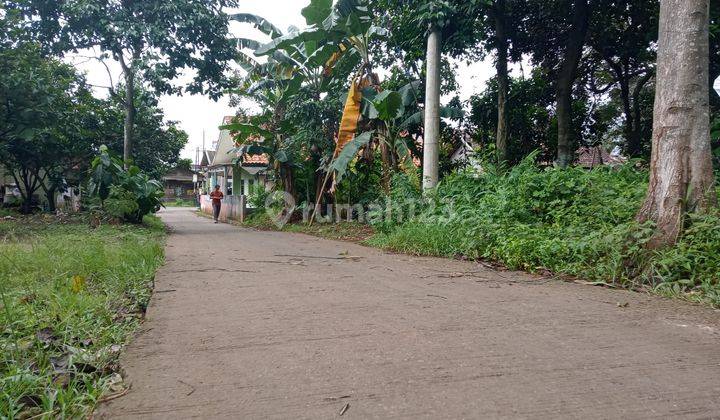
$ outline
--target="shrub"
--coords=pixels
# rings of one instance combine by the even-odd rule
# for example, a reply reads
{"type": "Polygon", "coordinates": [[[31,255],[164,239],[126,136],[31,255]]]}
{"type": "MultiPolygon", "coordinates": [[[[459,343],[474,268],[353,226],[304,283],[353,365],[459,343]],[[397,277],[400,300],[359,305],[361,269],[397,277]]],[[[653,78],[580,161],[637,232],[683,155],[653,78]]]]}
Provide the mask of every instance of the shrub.
{"type": "Polygon", "coordinates": [[[91,167],[91,175],[89,185],[90,194],[100,200],[102,209],[111,217],[120,218],[132,223],[141,223],[144,216],[158,211],[162,206],[161,200],[164,194],[162,186],[158,181],[151,179],[136,166],[130,166],[125,170],[120,160],[111,156],[106,146],[101,146],[99,155],[93,161],[91,167]]]}
{"type": "Polygon", "coordinates": [[[487,165],[482,173],[459,172],[445,178],[435,191],[428,195],[429,201],[421,214],[407,222],[385,224],[370,244],[400,251],[441,256],[461,255],[497,261],[513,269],[536,271],[544,270],[630,286],[647,285],[669,293],[693,292],[720,305],[718,296],[720,273],[720,215],[693,216],[689,218],[687,231],[675,247],[659,251],[647,250],[644,245],[654,233],[652,224],[639,225],[633,220],[645,196],[647,185],[647,172],[630,164],[614,168],[606,167],[589,170],[578,168],[560,169],[552,168],[542,169],[533,164],[534,156],[530,156],[507,173],[487,165]]]}
{"type": "Polygon", "coordinates": [[[252,190],[248,198],[248,203],[250,207],[258,209],[265,207],[266,201],[271,192],[265,190],[265,186],[255,185],[252,190]]]}

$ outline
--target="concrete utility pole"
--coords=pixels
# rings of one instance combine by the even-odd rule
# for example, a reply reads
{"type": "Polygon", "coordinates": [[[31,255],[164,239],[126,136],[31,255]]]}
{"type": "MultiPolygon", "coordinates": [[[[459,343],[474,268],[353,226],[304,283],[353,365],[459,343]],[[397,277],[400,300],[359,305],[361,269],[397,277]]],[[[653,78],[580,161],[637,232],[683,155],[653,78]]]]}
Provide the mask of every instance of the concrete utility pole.
{"type": "Polygon", "coordinates": [[[424,127],[423,164],[423,189],[426,190],[436,187],[438,183],[438,176],[439,156],[438,145],[440,134],[440,116],[439,112],[440,104],[440,89],[441,85],[440,70],[441,46],[441,32],[439,28],[433,27],[428,37],[426,67],[426,86],[425,109],[424,127]]]}

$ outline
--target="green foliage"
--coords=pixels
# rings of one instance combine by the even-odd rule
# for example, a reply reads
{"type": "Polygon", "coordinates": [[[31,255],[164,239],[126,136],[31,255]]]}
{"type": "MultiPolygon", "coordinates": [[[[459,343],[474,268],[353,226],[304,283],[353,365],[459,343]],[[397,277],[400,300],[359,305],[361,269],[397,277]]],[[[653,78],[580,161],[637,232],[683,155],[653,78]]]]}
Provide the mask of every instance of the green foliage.
{"type": "MultiPolygon", "coordinates": [[[[40,189],[50,196],[54,196],[54,192],[64,187],[65,178],[78,168],[79,163],[87,161],[92,152],[97,133],[99,101],[92,97],[89,87],[81,76],[70,66],[56,59],[44,57],[37,44],[21,44],[7,49],[0,49],[0,163],[16,180],[23,197],[23,211],[27,213],[31,211],[32,196],[40,189]]],[[[48,201],[54,204],[54,199],[48,201]]]]}
{"type": "Polygon", "coordinates": [[[228,17],[221,9],[235,6],[236,2],[231,0],[196,1],[178,0],[145,0],[141,2],[110,2],[98,0],[70,1],[42,0],[21,0],[13,2],[11,9],[22,11],[26,16],[34,18],[30,29],[54,52],[60,53],[96,46],[101,52],[99,59],[114,59],[129,69],[123,73],[140,76],[145,83],[159,93],[203,93],[215,98],[219,97],[227,85],[223,74],[235,53],[233,44],[228,37],[228,17]],[[170,83],[182,74],[181,69],[196,69],[191,80],[185,87],[170,83]]]}
{"type": "Polygon", "coordinates": [[[261,209],[265,208],[266,201],[269,196],[271,192],[266,190],[264,186],[255,185],[252,190],[248,198],[248,204],[253,208],[257,209],[261,209]]]}
{"type": "MultiPolygon", "coordinates": [[[[168,121],[163,111],[159,105],[159,97],[151,92],[139,88],[135,95],[135,121],[133,133],[133,158],[131,162],[153,178],[160,179],[169,170],[177,165],[182,150],[188,142],[188,134],[180,129],[176,121],[168,121]]],[[[123,132],[125,115],[124,104],[124,94],[117,94],[102,101],[97,112],[101,120],[101,124],[95,135],[96,141],[107,145],[112,152],[122,155],[123,151],[123,132]]]]}
{"type": "Polygon", "coordinates": [[[380,205],[371,208],[367,215],[368,221],[375,230],[382,233],[388,233],[393,231],[397,224],[407,220],[408,215],[412,215],[423,210],[426,204],[422,197],[420,177],[418,171],[414,168],[402,172],[398,172],[392,175],[390,194],[385,197],[383,201],[379,201],[380,205]]]}
{"type": "Polygon", "coordinates": [[[105,210],[107,214],[117,219],[125,219],[127,215],[137,214],[140,205],[137,203],[136,196],[132,193],[119,186],[114,185],[110,187],[110,192],[108,197],[105,201],[105,210]]]}
{"type": "Polygon", "coordinates": [[[56,221],[34,216],[3,222],[0,231],[0,359],[0,418],[28,418],[32,416],[54,418],[82,418],[88,415],[103,395],[117,393],[119,389],[110,389],[111,379],[116,370],[119,346],[126,344],[139,324],[149,301],[154,272],[163,260],[163,225],[156,220],[145,219],[153,226],[101,226],[93,229],[85,219],[56,221]]]}
{"type": "Polygon", "coordinates": [[[409,221],[380,229],[382,233],[370,240],[371,244],[405,252],[445,256],[461,255],[500,262],[512,269],[555,272],[594,280],[631,286],[648,285],[664,292],[693,292],[718,305],[718,250],[720,246],[720,215],[692,216],[686,233],[675,247],[656,251],[644,247],[654,231],[650,225],[638,225],[633,221],[647,189],[647,173],[629,165],[615,168],[600,168],[590,171],[579,168],[561,169],[539,169],[533,164],[534,154],[506,174],[487,164],[483,173],[463,172],[452,175],[443,180],[420,215],[409,221]]]}
{"type": "Polygon", "coordinates": [[[374,132],[370,131],[357,136],[345,146],[341,152],[332,162],[329,167],[329,169],[335,171],[337,175],[337,181],[339,182],[344,176],[350,164],[356,157],[360,149],[368,144],[371,140],[374,132]]]}
{"type": "Polygon", "coordinates": [[[93,161],[91,167],[91,177],[89,183],[89,192],[100,200],[103,208],[111,217],[120,218],[132,223],[141,223],[146,215],[157,212],[162,206],[161,198],[165,195],[162,186],[158,181],[152,179],[135,166],[130,166],[124,170],[122,163],[119,159],[112,156],[106,146],[101,146],[99,155],[93,161]]]}

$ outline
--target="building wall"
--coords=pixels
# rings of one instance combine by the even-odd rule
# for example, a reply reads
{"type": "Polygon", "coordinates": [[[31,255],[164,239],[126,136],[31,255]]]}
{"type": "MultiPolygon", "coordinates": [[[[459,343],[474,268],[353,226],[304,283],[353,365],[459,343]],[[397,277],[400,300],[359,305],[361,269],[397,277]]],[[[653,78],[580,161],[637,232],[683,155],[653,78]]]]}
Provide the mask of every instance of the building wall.
{"type": "Polygon", "coordinates": [[[176,181],[165,181],[164,188],[165,198],[194,198],[194,186],[192,182],[176,181]]]}
{"type": "MultiPolygon", "coordinates": [[[[229,220],[234,220],[243,222],[248,213],[245,196],[226,196],[222,201],[219,220],[225,222],[229,220]]],[[[213,210],[212,201],[208,195],[202,195],[200,201],[201,206],[200,207],[202,212],[209,215],[213,215],[213,210]]]]}

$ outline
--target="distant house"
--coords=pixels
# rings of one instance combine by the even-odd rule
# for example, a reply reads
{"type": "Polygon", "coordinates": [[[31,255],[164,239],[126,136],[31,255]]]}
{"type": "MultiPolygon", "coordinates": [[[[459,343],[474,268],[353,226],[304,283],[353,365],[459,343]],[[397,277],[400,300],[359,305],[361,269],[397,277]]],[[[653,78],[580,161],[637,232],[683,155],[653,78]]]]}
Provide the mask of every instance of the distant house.
{"type": "MultiPolygon", "coordinates": [[[[236,146],[232,134],[226,130],[221,130],[215,149],[212,153],[205,153],[202,162],[202,166],[207,165],[204,171],[205,179],[203,190],[204,195],[201,200],[201,208],[204,213],[212,213],[211,203],[207,194],[218,184],[225,197],[221,208],[220,219],[224,221],[230,219],[243,220],[249,208],[247,197],[257,188],[268,190],[272,187],[272,181],[268,175],[268,157],[264,155],[245,155],[241,157],[235,150],[236,146]]],[[[223,125],[230,124],[235,117],[224,117],[223,125]]]]}
{"type": "Polygon", "coordinates": [[[204,173],[209,167],[213,161],[214,159],[215,154],[215,150],[204,150],[199,164],[197,170],[200,172],[204,173]]]}
{"type": "Polygon", "coordinates": [[[171,170],[162,178],[165,196],[165,199],[176,199],[180,198],[185,199],[191,199],[195,198],[196,192],[196,181],[198,177],[198,173],[186,168],[176,168],[171,170]]]}
{"type": "Polygon", "coordinates": [[[1,165],[0,168],[0,206],[4,204],[11,204],[15,202],[20,199],[20,193],[13,178],[11,174],[6,171],[1,165]]]}
{"type": "Polygon", "coordinates": [[[607,165],[612,166],[621,165],[627,162],[627,159],[619,154],[619,150],[615,150],[611,153],[601,146],[595,146],[593,147],[582,147],[577,150],[576,154],[577,158],[576,163],[578,166],[591,169],[600,166],[607,165]]]}
{"type": "MultiPolygon", "coordinates": [[[[209,162],[205,171],[206,179],[206,192],[211,190],[215,185],[219,185],[225,195],[250,195],[256,185],[265,188],[269,182],[267,177],[268,159],[266,155],[246,155],[241,158],[233,151],[236,147],[234,139],[228,130],[221,130],[215,151],[207,155],[209,162]]],[[[223,125],[230,124],[234,117],[230,116],[224,118],[223,125]]]]}

